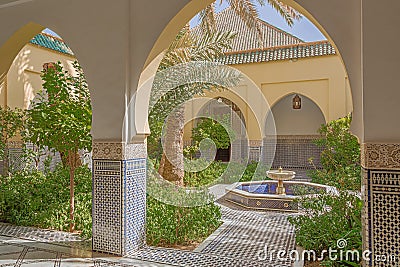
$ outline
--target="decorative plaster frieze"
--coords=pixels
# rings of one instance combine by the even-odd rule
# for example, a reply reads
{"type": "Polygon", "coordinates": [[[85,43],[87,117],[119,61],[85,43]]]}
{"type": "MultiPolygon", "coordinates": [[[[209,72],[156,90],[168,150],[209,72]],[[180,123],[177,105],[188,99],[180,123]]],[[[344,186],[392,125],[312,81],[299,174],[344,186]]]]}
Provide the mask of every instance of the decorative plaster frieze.
{"type": "Polygon", "coordinates": [[[363,143],[361,146],[361,164],[363,168],[369,169],[392,170],[400,170],[400,144],[396,144],[394,143],[390,144],[380,143],[363,143]]]}
{"type": "Polygon", "coordinates": [[[140,158],[147,158],[147,146],[146,142],[142,143],[138,143],[128,144],[120,142],[101,142],[93,141],[93,159],[121,160],[124,160],[140,158]]]}

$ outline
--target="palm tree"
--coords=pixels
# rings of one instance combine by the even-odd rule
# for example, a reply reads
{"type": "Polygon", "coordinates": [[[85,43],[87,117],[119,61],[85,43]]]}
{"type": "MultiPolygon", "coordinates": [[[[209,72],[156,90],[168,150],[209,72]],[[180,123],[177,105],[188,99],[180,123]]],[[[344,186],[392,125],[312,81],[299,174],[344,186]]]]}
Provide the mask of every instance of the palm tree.
{"type": "MultiPolygon", "coordinates": [[[[294,20],[300,19],[301,17],[300,13],[293,8],[289,6],[284,4],[278,0],[226,0],[229,4],[232,9],[246,24],[250,28],[256,29],[261,38],[261,28],[259,18],[259,14],[256,5],[257,3],[262,6],[268,3],[284,18],[289,26],[293,26],[294,20]]],[[[200,25],[204,32],[211,32],[215,31],[216,27],[215,18],[215,2],[208,6],[199,13],[200,25]]],[[[220,0],[218,5],[222,4],[223,0],[220,0]]]]}
{"type": "MultiPolygon", "coordinates": [[[[152,109],[152,111],[149,116],[150,127],[157,125],[155,122],[165,121],[164,150],[160,161],[159,172],[163,178],[179,186],[183,186],[184,171],[183,142],[184,110],[182,104],[192,98],[197,94],[201,94],[206,90],[214,90],[218,88],[217,85],[204,83],[190,83],[178,87],[171,91],[165,93],[152,109]]],[[[176,38],[167,50],[165,55],[160,64],[159,71],[176,65],[193,61],[212,61],[223,55],[223,51],[231,48],[231,44],[236,34],[232,32],[218,32],[202,34],[201,36],[196,36],[192,34],[187,26],[178,34],[176,38]]],[[[162,89],[162,85],[158,86],[153,85],[152,95],[158,95],[162,89]]],[[[160,130],[151,129],[153,137],[162,135],[160,130]]],[[[158,96],[154,97],[158,99],[158,96]]]]}

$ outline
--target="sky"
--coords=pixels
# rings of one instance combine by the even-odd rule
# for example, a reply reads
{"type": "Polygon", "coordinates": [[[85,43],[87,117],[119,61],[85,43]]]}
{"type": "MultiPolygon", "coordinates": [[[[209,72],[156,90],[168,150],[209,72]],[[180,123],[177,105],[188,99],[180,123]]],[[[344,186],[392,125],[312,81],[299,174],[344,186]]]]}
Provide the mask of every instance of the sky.
{"type": "Polygon", "coordinates": [[[43,32],[54,36],[62,38],[58,35],[58,34],[47,28],[46,29],[41,32],[43,32]]]}
{"type": "MultiPolygon", "coordinates": [[[[324,36],[307,18],[303,16],[299,21],[295,21],[292,27],[288,26],[285,20],[268,4],[264,6],[257,5],[260,14],[260,18],[265,21],[285,31],[294,35],[307,42],[317,41],[322,40],[327,40],[324,36]]],[[[224,0],[220,6],[218,0],[216,6],[216,11],[218,12],[228,7],[228,3],[224,0]]],[[[192,27],[199,23],[198,17],[195,17],[189,22],[192,27]]],[[[61,37],[54,32],[49,29],[45,29],[43,32],[50,34],[54,36],[61,37]]]]}
{"type": "MultiPolygon", "coordinates": [[[[268,3],[267,5],[263,6],[257,5],[261,19],[285,31],[294,35],[307,42],[317,41],[322,40],[327,40],[324,36],[307,18],[303,16],[299,21],[295,21],[292,27],[288,26],[285,20],[278,14],[276,10],[272,8],[268,3]]],[[[223,1],[222,5],[220,5],[218,0],[216,6],[216,11],[218,12],[224,9],[230,5],[224,0],[223,1]]],[[[192,27],[198,24],[199,21],[197,17],[195,17],[189,22],[192,27]]]]}

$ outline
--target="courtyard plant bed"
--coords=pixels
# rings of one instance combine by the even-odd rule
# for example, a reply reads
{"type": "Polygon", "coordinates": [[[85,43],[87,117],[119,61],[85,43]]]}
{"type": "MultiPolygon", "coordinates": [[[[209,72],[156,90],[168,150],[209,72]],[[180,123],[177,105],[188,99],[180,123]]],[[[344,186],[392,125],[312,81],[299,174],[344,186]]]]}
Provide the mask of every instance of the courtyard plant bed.
{"type": "MultiPolygon", "coordinates": [[[[48,171],[44,172],[33,170],[25,170],[16,172],[10,175],[1,177],[0,184],[0,221],[25,226],[32,226],[45,229],[68,231],[70,223],[69,214],[69,170],[59,164],[54,171],[48,171]]],[[[76,214],[75,218],[76,232],[87,238],[91,238],[92,226],[91,210],[92,204],[92,179],[90,169],[85,166],[82,166],[76,169],[75,178],[75,202],[76,214]]]]}
{"type": "MultiPolygon", "coordinates": [[[[296,216],[289,219],[296,229],[296,238],[297,244],[307,250],[314,250],[318,258],[323,251],[329,251],[329,249],[340,251],[355,251],[362,256],[362,238],[361,234],[362,228],[361,218],[362,202],[360,198],[361,183],[360,148],[356,137],[350,133],[351,115],[331,122],[326,125],[321,126],[319,132],[324,136],[316,143],[324,147],[321,157],[321,162],[323,166],[322,170],[315,170],[308,173],[312,178],[313,182],[335,186],[338,192],[329,194],[321,194],[315,198],[304,198],[298,202],[303,207],[303,212],[300,216],[296,216]]],[[[356,258],[329,258],[327,255],[321,263],[321,266],[360,266],[360,261],[356,258]]],[[[319,266],[314,262],[309,262],[310,266],[319,266]]]]}

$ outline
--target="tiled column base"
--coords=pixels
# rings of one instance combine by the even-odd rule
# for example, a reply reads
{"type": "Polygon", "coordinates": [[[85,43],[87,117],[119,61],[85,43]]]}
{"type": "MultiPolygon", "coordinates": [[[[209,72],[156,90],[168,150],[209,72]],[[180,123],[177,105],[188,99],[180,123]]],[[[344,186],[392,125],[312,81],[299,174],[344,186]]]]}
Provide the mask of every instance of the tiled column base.
{"type": "Polygon", "coordinates": [[[125,255],[145,245],[146,189],[146,164],[147,152],[145,143],[135,144],[93,142],[93,250],[120,255],[125,255]]]}
{"type": "Polygon", "coordinates": [[[367,266],[400,266],[400,144],[374,144],[368,143],[362,145],[362,150],[363,184],[362,191],[364,203],[363,220],[363,240],[364,250],[369,250],[372,252],[371,257],[371,261],[364,264],[367,266]]]}

